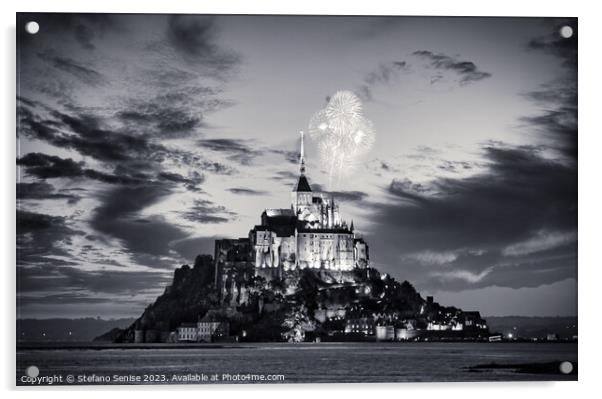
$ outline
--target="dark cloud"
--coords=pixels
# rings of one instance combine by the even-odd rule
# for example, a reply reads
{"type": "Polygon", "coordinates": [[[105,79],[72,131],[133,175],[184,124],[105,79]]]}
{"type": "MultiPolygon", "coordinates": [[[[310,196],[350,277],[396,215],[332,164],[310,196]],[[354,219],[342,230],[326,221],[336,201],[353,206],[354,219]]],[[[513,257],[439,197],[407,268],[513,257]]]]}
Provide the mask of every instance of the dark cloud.
{"type": "MultiPolygon", "coordinates": [[[[428,61],[429,65],[436,70],[450,71],[458,75],[460,84],[468,84],[488,78],[492,76],[490,73],[481,71],[472,61],[461,61],[441,53],[435,53],[425,50],[414,51],[412,54],[428,61]]],[[[437,81],[443,77],[436,74],[432,77],[437,81]]]]}
{"type": "Polygon", "coordinates": [[[213,173],[220,175],[231,175],[237,172],[235,169],[227,165],[218,162],[206,161],[201,161],[199,166],[202,171],[213,173]]]}
{"type": "Polygon", "coordinates": [[[191,221],[205,224],[209,224],[224,223],[229,221],[230,219],[226,217],[206,214],[196,212],[193,206],[193,210],[186,212],[181,213],[183,217],[191,221]]]}
{"type": "MultiPolygon", "coordinates": [[[[566,104],[554,109],[548,109],[541,114],[522,118],[522,121],[527,123],[529,126],[537,131],[543,136],[551,140],[551,146],[573,160],[577,160],[578,142],[577,113],[576,90],[575,93],[575,101],[566,104]]],[[[558,91],[550,91],[549,94],[558,94],[558,91]]]]}
{"type": "Polygon", "coordinates": [[[296,183],[296,182],[298,178],[298,173],[295,173],[291,171],[279,171],[274,173],[274,175],[270,178],[273,180],[280,181],[284,181],[290,184],[291,186],[296,183]]]}
{"type": "Polygon", "coordinates": [[[210,224],[217,223],[224,223],[233,219],[236,215],[236,213],[227,210],[224,206],[215,204],[209,200],[201,199],[197,199],[189,210],[180,213],[180,215],[186,219],[194,222],[210,224]]]}
{"type": "Polygon", "coordinates": [[[371,71],[364,76],[362,83],[357,90],[360,97],[366,101],[369,101],[373,99],[373,94],[372,92],[375,87],[381,85],[388,85],[399,78],[400,74],[410,70],[409,64],[405,61],[397,61],[393,62],[380,64],[375,70],[371,71]]]}
{"type": "Polygon", "coordinates": [[[418,204],[425,201],[424,195],[428,193],[432,189],[430,189],[423,184],[413,182],[407,178],[402,179],[393,179],[388,188],[388,192],[403,200],[405,202],[412,204],[416,203],[418,204]]]}
{"type": "Polygon", "coordinates": [[[101,120],[95,116],[89,115],[72,115],[54,110],[51,111],[51,119],[44,119],[25,107],[19,107],[18,111],[19,127],[19,133],[29,138],[42,140],[60,148],[72,149],[83,155],[91,156],[101,161],[110,162],[127,161],[137,158],[149,160],[160,160],[167,151],[163,146],[150,142],[148,137],[105,129],[101,125],[101,120]]]}
{"type": "Polygon", "coordinates": [[[248,195],[264,195],[268,194],[268,193],[264,191],[247,188],[237,187],[234,188],[230,188],[227,190],[235,194],[248,195]]]}
{"type": "Polygon", "coordinates": [[[299,152],[295,150],[294,150],[293,150],[271,149],[270,151],[276,154],[282,155],[288,163],[297,164],[299,163],[299,152]]]}
{"type": "Polygon", "coordinates": [[[74,203],[80,200],[82,197],[70,193],[56,192],[55,188],[51,184],[44,182],[36,182],[32,183],[17,183],[16,194],[17,199],[27,200],[28,199],[40,200],[49,199],[67,199],[69,203],[74,203]]]}
{"type": "Polygon", "coordinates": [[[55,216],[17,209],[16,220],[17,244],[17,264],[70,264],[68,262],[54,258],[54,256],[64,256],[69,257],[70,255],[67,251],[63,249],[61,244],[70,244],[72,236],[79,235],[84,235],[84,233],[73,228],[68,225],[67,217],[55,216]]]}
{"type": "MultiPolygon", "coordinates": [[[[550,243],[546,235],[563,234],[577,230],[577,175],[573,167],[543,158],[534,147],[506,148],[486,147],[485,152],[490,166],[487,172],[462,179],[439,178],[428,186],[405,179],[392,181],[387,190],[394,202],[373,206],[373,220],[378,229],[369,240],[377,260],[415,280],[421,285],[431,288],[444,281],[446,289],[462,289],[470,285],[508,285],[513,287],[530,286],[557,281],[575,273],[576,258],[572,247],[564,248],[562,261],[547,261],[543,258],[531,259],[516,257],[509,260],[502,254],[502,249],[517,243],[539,241],[550,243]],[[434,271],[433,275],[425,274],[423,267],[410,256],[417,253],[432,259],[449,258],[452,253],[455,262],[450,269],[434,271]],[[542,279],[541,271],[552,266],[558,268],[542,279]],[[507,262],[509,266],[498,266],[507,262]]],[[[549,249],[544,245],[536,255],[550,256],[549,249]]]]}
{"type": "Polygon", "coordinates": [[[173,259],[169,260],[161,259],[161,257],[172,257],[170,242],[184,238],[188,235],[179,228],[169,223],[161,215],[145,216],[141,214],[142,210],[162,200],[171,193],[170,189],[162,185],[150,184],[131,187],[127,186],[119,186],[107,191],[99,198],[103,203],[94,210],[90,225],[97,231],[110,237],[119,239],[125,247],[127,254],[131,254],[140,264],[152,267],[168,267],[173,266],[173,259]]]}
{"type": "Polygon", "coordinates": [[[60,136],[56,139],[60,140],[58,144],[65,144],[84,155],[88,155],[103,161],[127,161],[136,157],[161,157],[166,150],[163,146],[151,142],[148,137],[131,133],[119,132],[103,128],[100,121],[97,117],[90,115],[70,115],[56,111],[55,110],[54,115],[63,126],[76,134],[67,136],[60,136]]]}
{"type": "Polygon", "coordinates": [[[188,190],[195,191],[199,191],[199,185],[204,182],[205,178],[203,175],[195,171],[191,171],[188,177],[185,177],[179,174],[170,172],[162,172],[158,174],[159,178],[176,183],[183,183],[188,190]]]}
{"type": "Polygon", "coordinates": [[[17,110],[18,112],[23,110],[23,108],[19,108],[20,105],[26,105],[32,108],[37,107],[35,106],[42,105],[39,102],[29,99],[19,95],[18,94],[16,98],[17,100],[17,110]]]}
{"type": "Polygon", "coordinates": [[[19,111],[22,134],[45,141],[60,147],[73,149],[83,155],[91,156],[114,169],[113,175],[84,167],[83,163],[39,153],[30,153],[19,159],[17,163],[24,166],[29,174],[41,178],[69,177],[74,178],[87,178],[113,184],[139,184],[150,183],[154,179],[182,183],[190,190],[198,190],[198,185],[204,181],[204,176],[197,171],[193,171],[186,177],[170,172],[161,172],[161,163],[166,158],[171,158],[177,161],[182,160],[188,165],[199,162],[206,170],[216,173],[229,173],[229,168],[218,163],[196,159],[188,154],[168,149],[154,142],[151,137],[115,131],[100,127],[101,123],[97,118],[87,115],[70,115],[52,110],[52,114],[56,119],[43,120],[27,108],[21,107],[19,111]]]}
{"type": "Polygon", "coordinates": [[[223,78],[227,76],[228,72],[240,62],[240,58],[236,53],[225,50],[217,44],[217,39],[219,34],[216,17],[211,16],[189,15],[173,15],[168,17],[167,39],[170,45],[175,49],[186,59],[198,66],[207,68],[207,72],[212,74],[216,77],[223,78]]]}
{"type": "Polygon", "coordinates": [[[51,65],[55,68],[71,75],[75,77],[85,84],[96,87],[107,84],[107,80],[102,74],[87,66],[85,66],[72,59],[62,57],[51,51],[45,51],[47,52],[38,53],[38,57],[51,65]]]}
{"type": "Polygon", "coordinates": [[[154,290],[169,282],[171,277],[169,273],[148,271],[127,271],[113,270],[109,272],[102,270],[92,271],[70,266],[61,266],[43,265],[45,266],[19,267],[18,292],[55,292],[66,291],[62,295],[80,295],[84,298],[89,298],[90,293],[124,294],[135,295],[150,289],[154,290]]]}
{"type": "Polygon", "coordinates": [[[185,109],[168,106],[162,106],[158,104],[148,103],[143,108],[136,110],[119,111],[116,116],[121,120],[127,123],[131,123],[137,126],[151,126],[156,129],[159,133],[169,137],[170,136],[179,137],[186,136],[197,127],[201,125],[201,119],[198,113],[195,115],[190,115],[185,109]]]}
{"type": "MultiPolygon", "coordinates": [[[[458,76],[460,85],[464,85],[485,79],[491,77],[490,73],[481,71],[472,61],[461,61],[447,55],[424,50],[412,52],[413,55],[425,60],[428,62],[428,66],[436,71],[430,78],[430,83],[434,84],[445,79],[443,72],[450,72],[458,76]]],[[[380,64],[373,70],[365,74],[361,83],[357,88],[357,93],[363,100],[368,101],[373,100],[373,90],[379,86],[388,86],[393,84],[399,80],[403,74],[411,73],[412,69],[412,65],[408,62],[404,60],[400,60],[380,64]]]]}
{"type": "Polygon", "coordinates": [[[180,138],[199,133],[199,129],[206,127],[203,121],[205,114],[231,106],[233,102],[219,97],[221,90],[216,88],[205,86],[198,83],[199,75],[192,75],[186,72],[174,71],[168,74],[162,69],[157,71],[151,70],[151,80],[161,82],[158,95],[140,100],[129,100],[125,108],[117,112],[115,116],[131,130],[135,131],[144,129],[145,133],[160,139],[167,138],[180,138]]]}
{"type": "Polygon", "coordinates": [[[546,19],[547,24],[551,27],[548,35],[532,39],[527,45],[528,49],[546,52],[561,60],[564,66],[576,71],[578,62],[577,46],[578,40],[578,28],[577,18],[568,18],[566,19],[546,19]],[[560,33],[561,28],[566,25],[570,26],[573,31],[573,35],[569,38],[562,37],[560,33]]]}
{"type": "Polygon", "coordinates": [[[197,141],[198,145],[209,150],[225,154],[230,159],[244,165],[250,165],[254,159],[263,154],[263,151],[253,149],[247,141],[236,139],[205,139],[197,141]]]}
{"type": "Polygon", "coordinates": [[[357,191],[336,191],[332,193],[338,200],[346,202],[355,202],[362,201],[367,198],[367,194],[365,192],[357,191]]]}
{"type": "Polygon", "coordinates": [[[216,34],[215,18],[210,16],[191,17],[176,15],[170,17],[168,24],[168,37],[172,45],[185,53],[200,57],[210,57],[214,55],[215,51],[215,47],[214,43],[216,34]]]}
{"type": "Polygon", "coordinates": [[[543,111],[539,114],[523,117],[522,121],[532,127],[538,133],[549,140],[548,144],[573,161],[577,159],[577,120],[578,116],[577,69],[577,19],[568,19],[558,22],[550,23],[551,27],[548,35],[529,41],[527,48],[533,51],[542,51],[554,56],[561,62],[564,72],[560,77],[537,90],[526,93],[526,96],[541,105],[543,111]],[[573,28],[573,36],[566,38],[561,37],[560,28],[567,24],[573,28]]]}
{"type": "Polygon", "coordinates": [[[64,227],[65,218],[53,216],[18,210],[17,213],[17,234],[25,234],[34,232],[47,230],[56,227],[60,228],[64,227]]]}
{"type": "Polygon", "coordinates": [[[71,158],[65,159],[56,156],[48,155],[41,153],[29,153],[17,160],[17,164],[25,167],[28,174],[42,179],[53,178],[86,178],[112,184],[128,184],[141,183],[142,181],[132,177],[112,175],[83,167],[83,162],[74,162],[71,158]]]}
{"type": "Polygon", "coordinates": [[[235,152],[246,153],[251,151],[247,144],[243,140],[229,139],[205,139],[198,142],[202,147],[208,148],[214,151],[225,152],[235,152]]]}
{"type": "MultiPolygon", "coordinates": [[[[235,169],[221,163],[207,160],[183,151],[170,149],[156,142],[152,136],[138,135],[132,132],[121,132],[103,128],[99,119],[89,115],[73,115],[51,110],[52,119],[43,119],[26,107],[19,107],[20,130],[21,134],[44,141],[59,147],[72,149],[83,155],[90,156],[112,168],[113,174],[85,168],[83,163],[39,153],[30,153],[19,159],[17,163],[26,167],[27,174],[41,178],[69,177],[74,178],[87,178],[113,184],[144,184],[162,180],[169,182],[184,184],[186,188],[195,191],[204,180],[203,174],[195,170],[191,171],[188,176],[182,176],[173,172],[161,171],[163,160],[168,159],[187,167],[218,174],[233,174],[235,169]]],[[[230,156],[244,162],[256,153],[235,153],[241,149],[236,147],[230,156]]]]}

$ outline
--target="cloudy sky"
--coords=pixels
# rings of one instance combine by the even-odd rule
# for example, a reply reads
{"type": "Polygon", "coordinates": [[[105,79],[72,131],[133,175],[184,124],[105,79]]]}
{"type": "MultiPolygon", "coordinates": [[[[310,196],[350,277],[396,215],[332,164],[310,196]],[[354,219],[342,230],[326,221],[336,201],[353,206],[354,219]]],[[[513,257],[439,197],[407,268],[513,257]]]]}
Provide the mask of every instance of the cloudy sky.
{"type": "Polygon", "coordinates": [[[312,186],[337,192],[343,214],[369,242],[373,266],[398,278],[410,280],[423,294],[433,294],[441,303],[479,310],[486,315],[576,315],[577,305],[577,128],[576,111],[577,21],[570,19],[216,16],[19,14],[18,19],[18,172],[17,181],[18,317],[136,316],[165,288],[175,267],[191,262],[198,253],[212,253],[215,237],[245,237],[265,207],[288,207],[297,172],[298,130],[307,129],[310,118],[338,90],[352,90],[363,100],[364,116],[372,121],[377,136],[372,149],[344,178],[328,185],[328,174],[311,139],[307,140],[307,174],[312,186]],[[32,19],[40,23],[38,35],[25,34],[22,25],[32,19]],[[575,32],[570,39],[560,37],[559,28],[568,24],[575,32]]]}

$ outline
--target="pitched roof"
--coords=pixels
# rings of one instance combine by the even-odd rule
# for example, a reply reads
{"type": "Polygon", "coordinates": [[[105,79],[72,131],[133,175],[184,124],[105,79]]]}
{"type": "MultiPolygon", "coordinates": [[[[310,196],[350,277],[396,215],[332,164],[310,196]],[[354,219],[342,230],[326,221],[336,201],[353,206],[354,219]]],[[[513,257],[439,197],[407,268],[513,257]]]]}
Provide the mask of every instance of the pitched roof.
{"type": "Polygon", "coordinates": [[[293,192],[310,192],[312,191],[310,186],[306,177],[302,174],[303,175],[300,175],[299,179],[296,185],[293,190],[293,192]]]}

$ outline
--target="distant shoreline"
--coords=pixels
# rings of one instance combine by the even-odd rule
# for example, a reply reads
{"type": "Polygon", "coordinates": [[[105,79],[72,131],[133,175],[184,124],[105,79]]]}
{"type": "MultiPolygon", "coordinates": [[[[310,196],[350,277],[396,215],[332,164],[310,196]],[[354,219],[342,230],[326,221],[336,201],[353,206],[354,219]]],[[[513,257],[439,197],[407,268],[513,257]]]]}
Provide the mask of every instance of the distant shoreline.
{"type": "Polygon", "coordinates": [[[251,348],[241,345],[202,343],[121,343],[69,342],[62,343],[60,342],[32,342],[28,343],[17,343],[16,350],[99,350],[124,349],[217,349],[240,348],[251,348]]]}

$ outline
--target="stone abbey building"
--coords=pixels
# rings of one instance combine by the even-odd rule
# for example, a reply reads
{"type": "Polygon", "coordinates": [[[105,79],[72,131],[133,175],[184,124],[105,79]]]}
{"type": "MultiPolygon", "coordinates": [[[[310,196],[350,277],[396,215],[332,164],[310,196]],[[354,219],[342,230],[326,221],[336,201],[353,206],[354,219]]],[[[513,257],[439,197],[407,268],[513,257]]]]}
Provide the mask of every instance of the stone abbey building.
{"type": "Polygon", "coordinates": [[[266,208],[261,215],[261,223],[253,227],[246,238],[217,240],[215,246],[216,285],[224,292],[232,292],[228,286],[237,280],[242,281],[254,275],[268,279],[281,278],[286,271],[309,268],[338,272],[351,271],[356,268],[367,268],[369,261],[368,247],[365,241],[354,233],[353,221],[350,226],[341,217],[338,204],[331,193],[313,191],[305,174],[303,134],[301,132],[301,147],[299,168],[300,175],[291,195],[291,206],[287,208],[266,208]]]}

